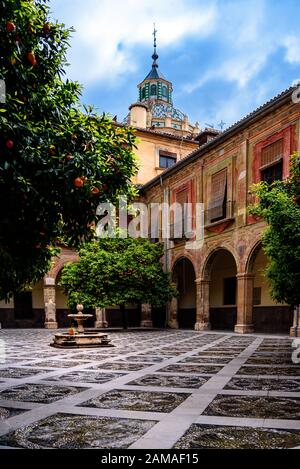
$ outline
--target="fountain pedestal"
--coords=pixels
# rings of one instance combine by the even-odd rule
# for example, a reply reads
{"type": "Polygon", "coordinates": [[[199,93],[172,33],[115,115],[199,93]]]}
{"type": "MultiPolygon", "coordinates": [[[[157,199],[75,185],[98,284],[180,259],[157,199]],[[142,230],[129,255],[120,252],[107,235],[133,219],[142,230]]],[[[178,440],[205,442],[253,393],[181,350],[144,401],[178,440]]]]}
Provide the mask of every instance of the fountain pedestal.
{"type": "Polygon", "coordinates": [[[53,343],[49,345],[53,346],[51,347],[68,349],[87,348],[113,347],[107,334],[103,334],[95,332],[85,331],[83,325],[84,321],[94,316],[90,314],[83,314],[83,309],[84,309],[82,305],[77,305],[78,314],[72,314],[68,315],[69,318],[74,320],[78,325],[76,330],[73,334],[67,333],[59,333],[55,334],[53,343]]]}

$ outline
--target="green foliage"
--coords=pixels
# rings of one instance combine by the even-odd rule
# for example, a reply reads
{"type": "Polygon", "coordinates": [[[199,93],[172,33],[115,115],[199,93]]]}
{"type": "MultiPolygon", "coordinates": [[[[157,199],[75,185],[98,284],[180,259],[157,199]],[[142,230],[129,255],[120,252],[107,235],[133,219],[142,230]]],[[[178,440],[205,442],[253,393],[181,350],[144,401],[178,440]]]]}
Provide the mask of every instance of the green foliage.
{"type": "Polygon", "coordinates": [[[300,155],[294,154],[291,159],[291,175],[288,180],[275,182],[271,185],[264,183],[255,186],[254,190],[259,200],[258,204],[251,209],[251,213],[264,218],[269,225],[263,236],[263,247],[269,259],[269,264],[266,271],[266,275],[270,282],[271,290],[271,294],[274,300],[281,303],[287,303],[293,307],[300,304],[300,183],[300,155]]]}
{"type": "Polygon", "coordinates": [[[141,304],[149,304],[159,307],[164,305],[177,293],[171,284],[170,275],[163,271],[161,260],[163,253],[163,246],[159,244],[154,244],[145,239],[119,238],[105,238],[83,246],[79,252],[80,259],[78,263],[66,265],[62,272],[60,284],[68,296],[69,306],[73,309],[78,303],[82,303],[86,308],[105,307],[130,303],[141,304]]]}
{"type": "Polygon", "coordinates": [[[0,106],[0,299],[7,298],[15,291],[23,288],[25,284],[39,280],[47,270],[57,239],[67,239],[69,245],[76,246],[84,240],[91,240],[94,234],[93,223],[97,221],[96,208],[103,200],[114,200],[120,192],[130,197],[135,193],[130,181],[137,167],[133,151],[135,141],[134,130],[116,126],[107,115],[97,116],[91,108],[85,108],[85,112],[81,112],[79,99],[81,90],[80,85],[63,78],[66,61],[66,54],[72,29],[68,29],[62,24],[50,22],[47,0],[0,0],[0,79],[5,79],[7,92],[6,103],[0,106]]]}

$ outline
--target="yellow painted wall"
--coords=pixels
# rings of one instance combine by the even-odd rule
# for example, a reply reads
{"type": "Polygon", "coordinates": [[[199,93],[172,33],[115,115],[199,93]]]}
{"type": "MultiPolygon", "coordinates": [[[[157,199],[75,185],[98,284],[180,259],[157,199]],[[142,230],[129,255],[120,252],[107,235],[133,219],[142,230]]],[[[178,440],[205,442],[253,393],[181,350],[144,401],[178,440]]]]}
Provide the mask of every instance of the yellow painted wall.
{"type": "Polygon", "coordinates": [[[184,289],[178,300],[178,308],[181,309],[192,309],[196,307],[196,292],[195,275],[192,267],[190,266],[185,267],[185,272],[184,289]]]}
{"type": "Polygon", "coordinates": [[[266,255],[264,254],[263,250],[260,250],[256,258],[254,265],[254,272],[255,276],[254,281],[254,288],[261,288],[261,305],[256,306],[274,306],[279,305],[273,301],[270,295],[267,280],[265,277],[264,272],[266,267],[267,261],[266,255]]]}
{"type": "Polygon", "coordinates": [[[237,274],[236,266],[235,262],[233,258],[230,253],[224,252],[220,252],[215,259],[212,266],[211,278],[210,291],[210,306],[214,308],[220,307],[224,307],[224,279],[226,278],[235,277],[237,274]]]}
{"type": "Polygon", "coordinates": [[[135,153],[138,161],[139,169],[138,175],[134,177],[133,182],[136,184],[145,184],[165,170],[159,168],[159,151],[164,150],[172,153],[176,153],[178,161],[189,154],[199,146],[195,143],[183,140],[174,139],[165,137],[160,134],[155,135],[150,133],[140,131],[137,132],[138,144],[135,153]]]}
{"type": "Polygon", "coordinates": [[[64,295],[63,291],[60,287],[56,287],[56,308],[59,309],[68,309],[67,301],[67,297],[64,295]]]}
{"type": "Polygon", "coordinates": [[[4,301],[0,301],[0,309],[9,309],[14,308],[14,304],[13,299],[11,301],[7,303],[4,301]]]}

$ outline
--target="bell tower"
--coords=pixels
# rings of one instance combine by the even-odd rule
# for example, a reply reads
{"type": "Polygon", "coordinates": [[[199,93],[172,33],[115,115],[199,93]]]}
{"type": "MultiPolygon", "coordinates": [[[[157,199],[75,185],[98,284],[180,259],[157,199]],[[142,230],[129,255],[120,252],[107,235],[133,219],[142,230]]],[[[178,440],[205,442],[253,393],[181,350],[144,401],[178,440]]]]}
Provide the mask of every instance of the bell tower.
{"type": "Polygon", "coordinates": [[[154,24],[153,36],[154,40],[153,44],[154,50],[152,57],[152,66],[150,71],[143,81],[138,86],[138,101],[130,106],[130,111],[126,122],[131,126],[155,131],[161,133],[166,133],[184,137],[194,138],[200,131],[198,124],[192,125],[189,121],[188,116],[178,109],[173,106],[173,85],[161,72],[158,65],[157,40],[157,30],[154,24]]]}
{"type": "Polygon", "coordinates": [[[158,62],[157,63],[159,57],[157,53],[157,31],[154,24],[153,38],[154,36],[154,52],[152,56],[153,61],[151,70],[144,80],[138,85],[139,93],[139,102],[146,103],[156,101],[160,101],[172,105],[172,96],[173,88],[172,83],[168,81],[160,71],[159,69],[158,62]]]}

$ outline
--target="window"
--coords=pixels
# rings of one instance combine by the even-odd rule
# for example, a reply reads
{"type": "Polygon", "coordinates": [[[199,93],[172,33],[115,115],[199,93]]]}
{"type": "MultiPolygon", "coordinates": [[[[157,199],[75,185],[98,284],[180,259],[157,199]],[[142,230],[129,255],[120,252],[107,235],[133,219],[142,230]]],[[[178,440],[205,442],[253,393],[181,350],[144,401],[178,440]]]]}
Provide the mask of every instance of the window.
{"type": "Polygon", "coordinates": [[[213,223],[226,218],[227,212],[227,170],[225,169],[213,175],[211,181],[211,200],[209,204],[209,213],[208,222],[213,223]]]}
{"type": "Polygon", "coordinates": [[[225,278],[224,281],[224,305],[227,306],[231,306],[236,305],[237,284],[237,280],[235,276],[230,278],[225,278]]]}
{"type": "Polygon", "coordinates": [[[150,95],[152,96],[156,96],[157,94],[157,87],[154,83],[152,86],[151,84],[150,91],[150,95]]]}
{"type": "Polygon", "coordinates": [[[171,168],[175,164],[177,160],[177,156],[176,154],[164,151],[160,151],[159,154],[159,167],[164,169],[171,168]]]}
{"type": "Polygon", "coordinates": [[[146,95],[146,91],[145,86],[142,90],[142,99],[145,99],[146,95]]]}
{"type": "Polygon", "coordinates": [[[22,292],[20,293],[16,293],[14,296],[14,310],[15,318],[18,319],[30,319],[33,317],[32,300],[32,293],[30,292],[22,292]]]}
{"type": "Polygon", "coordinates": [[[261,165],[260,169],[261,173],[261,179],[271,185],[275,180],[282,180],[283,176],[283,164],[284,144],[284,140],[280,139],[262,149],[261,158],[261,165]]]}
{"type": "Polygon", "coordinates": [[[168,92],[168,90],[166,86],[163,86],[162,89],[162,96],[165,98],[167,98],[168,92]]]}

